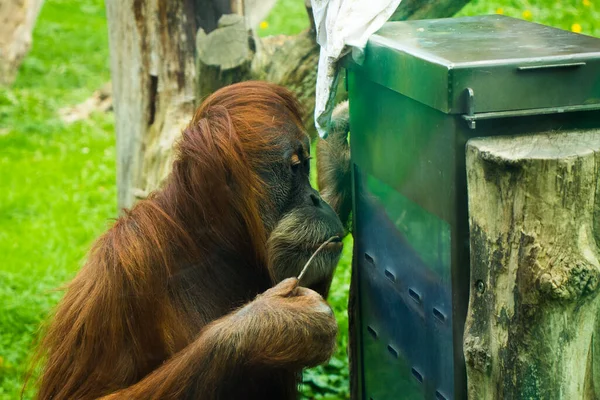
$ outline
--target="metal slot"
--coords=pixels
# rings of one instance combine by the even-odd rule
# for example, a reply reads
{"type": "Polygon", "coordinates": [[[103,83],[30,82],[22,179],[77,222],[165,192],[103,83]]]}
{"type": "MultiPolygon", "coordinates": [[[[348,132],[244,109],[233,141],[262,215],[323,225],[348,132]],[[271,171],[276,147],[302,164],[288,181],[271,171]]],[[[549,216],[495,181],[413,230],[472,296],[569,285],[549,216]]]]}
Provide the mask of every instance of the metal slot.
{"type": "Polygon", "coordinates": [[[413,367],[411,370],[412,374],[415,378],[416,379],[422,384],[424,379],[423,376],[417,369],[413,367]]]}
{"type": "Polygon", "coordinates": [[[370,333],[372,337],[376,339],[378,338],[378,334],[376,330],[370,326],[367,326],[367,329],[369,333],[370,333]]]}
{"type": "Polygon", "coordinates": [[[388,345],[387,348],[389,353],[396,358],[398,358],[398,351],[390,345],[388,345]]]}
{"type": "Polygon", "coordinates": [[[574,68],[585,66],[587,64],[584,62],[573,62],[575,63],[570,63],[554,64],[546,65],[524,66],[518,67],[519,72],[520,71],[524,71],[541,70],[551,69],[574,68]]]}
{"type": "Polygon", "coordinates": [[[396,281],[396,277],[395,276],[392,272],[387,269],[386,268],[385,273],[384,271],[385,275],[390,281],[394,282],[396,281]]]}
{"type": "Polygon", "coordinates": [[[568,106],[519,110],[488,112],[470,115],[462,115],[462,118],[468,122],[493,119],[516,117],[522,117],[543,115],[558,114],[570,112],[585,111],[595,111],[600,109],[600,104],[588,104],[584,105],[568,106]]]}
{"type": "Polygon", "coordinates": [[[446,318],[444,314],[441,311],[434,307],[433,309],[433,313],[436,318],[441,322],[444,323],[446,318]]]}
{"type": "Polygon", "coordinates": [[[436,391],[435,393],[436,397],[436,400],[447,400],[447,399],[440,391],[436,391]]]}
{"type": "Polygon", "coordinates": [[[373,264],[374,266],[375,262],[372,256],[365,252],[364,255],[365,260],[369,263],[373,264]]]}
{"type": "Polygon", "coordinates": [[[409,288],[408,292],[410,297],[416,302],[419,304],[421,303],[421,295],[411,288],[409,288]]]}

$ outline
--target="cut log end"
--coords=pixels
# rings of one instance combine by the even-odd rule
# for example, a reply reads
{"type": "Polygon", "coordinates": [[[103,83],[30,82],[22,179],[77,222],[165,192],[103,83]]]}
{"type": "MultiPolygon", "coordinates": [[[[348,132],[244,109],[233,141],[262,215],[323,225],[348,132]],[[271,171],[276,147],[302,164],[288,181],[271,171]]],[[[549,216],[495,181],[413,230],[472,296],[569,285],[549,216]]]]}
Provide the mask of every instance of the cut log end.
{"type": "Polygon", "coordinates": [[[464,338],[464,352],[467,363],[469,397],[480,399],[522,398],[532,394],[540,398],[591,399],[600,382],[590,382],[592,363],[587,361],[593,351],[592,340],[598,325],[600,264],[599,260],[597,211],[600,206],[600,130],[577,130],[532,135],[479,138],[469,141],[467,148],[467,165],[469,212],[471,235],[471,293],[464,338]],[[479,282],[486,290],[477,291],[479,282]]]}

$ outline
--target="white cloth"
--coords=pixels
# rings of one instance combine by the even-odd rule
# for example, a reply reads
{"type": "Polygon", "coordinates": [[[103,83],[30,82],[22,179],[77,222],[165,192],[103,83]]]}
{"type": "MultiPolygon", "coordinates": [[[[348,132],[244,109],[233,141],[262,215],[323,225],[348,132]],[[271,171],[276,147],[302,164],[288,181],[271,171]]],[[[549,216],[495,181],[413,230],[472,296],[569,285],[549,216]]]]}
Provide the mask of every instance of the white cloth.
{"type": "Polygon", "coordinates": [[[369,37],[387,21],[400,4],[401,0],[311,0],[317,35],[317,41],[321,47],[318,69],[316,91],[315,124],[320,136],[324,138],[326,136],[333,109],[338,80],[339,65],[338,60],[349,51],[353,51],[353,55],[360,57],[369,37]]]}

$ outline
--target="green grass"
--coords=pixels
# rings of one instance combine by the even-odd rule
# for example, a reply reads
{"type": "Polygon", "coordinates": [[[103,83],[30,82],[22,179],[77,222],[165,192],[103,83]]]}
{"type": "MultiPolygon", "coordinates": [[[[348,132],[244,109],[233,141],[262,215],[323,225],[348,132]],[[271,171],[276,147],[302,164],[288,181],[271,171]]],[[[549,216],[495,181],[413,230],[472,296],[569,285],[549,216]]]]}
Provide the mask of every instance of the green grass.
{"type": "Polygon", "coordinates": [[[581,29],[581,33],[600,37],[600,2],[596,0],[509,0],[502,1],[473,0],[457,15],[461,16],[500,13],[509,16],[523,19],[567,30],[577,30],[577,24],[581,29]]]}
{"type": "Polygon", "coordinates": [[[278,0],[271,12],[264,22],[258,28],[258,32],[260,36],[265,36],[282,34],[287,35],[293,35],[299,33],[303,30],[308,28],[309,21],[303,0],[278,0]]]}
{"type": "MultiPolygon", "coordinates": [[[[0,400],[18,398],[32,341],[40,322],[61,296],[55,289],[73,276],[81,264],[91,241],[106,228],[107,221],[116,216],[115,153],[112,114],[97,114],[84,121],[65,126],[58,117],[58,109],[79,103],[110,79],[105,14],[103,0],[47,0],[34,32],[34,47],[22,66],[16,83],[9,89],[0,89],[0,400]]],[[[345,252],[336,274],[329,300],[335,311],[340,327],[337,353],[329,364],[305,372],[302,390],[306,397],[340,399],[348,396],[348,372],[346,360],[347,326],[346,308],[351,256],[351,239],[348,238],[345,252]]],[[[579,23],[583,33],[600,35],[600,4],[585,5],[583,0],[493,1],[475,0],[462,11],[461,15],[493,13],[500,9],[506,15],[522,17],[525,10],[528,19],[568,29],[579,23]]],[[[302,0],[281,0],[258,32],[261,36],[280,33],[295,34],[309,26],[302,0]]]]}
{"type": "Polygon", "coordinates": [[[103,2],[99,0],[75,1],[54,0],[46,2],[34,33],[34,47],[22,65],[18,78],[12,88],[0,91],[0,399],[14,399],[18,397],[32,340],[40,322],[61,295],[54,289],[69,279],[78,268],[91,240],[104,229],[107,219],[116,216],[115,155],[112,115],[95,115],[89,120],[68,125],[62,124],[57,114],[59,108],[81,102],[109,79],[106,25],[103,2]]]}
{"type": "MultiPolygon", "coordinates": [[[[577,29],[576,23],[581,29],[581,33],[600,37],[600,2],[596,0],[507,0],[500,1],[483,0],[472,0],[457,16],[492,14],[498,13],[517,18],[525,19],[567,30],[577,29]]],[[[259,35],[264,36],[278,34],[295,34],[307,28],[309,23],[302,1],[292,0],[279,0],[269,17],[265,19],[266,24],[259,28],[259,35]]]]}

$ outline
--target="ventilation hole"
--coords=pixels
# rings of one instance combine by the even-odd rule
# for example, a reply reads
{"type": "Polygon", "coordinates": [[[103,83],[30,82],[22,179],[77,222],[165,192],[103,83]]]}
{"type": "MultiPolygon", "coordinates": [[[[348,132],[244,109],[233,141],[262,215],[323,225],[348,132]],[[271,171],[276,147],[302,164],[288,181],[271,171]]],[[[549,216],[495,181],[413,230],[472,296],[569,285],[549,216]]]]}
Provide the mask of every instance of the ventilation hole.
{"type": "Polygon", "coordinates": [[[434,316],[441,322],[444,323],[446,318],[444,314],[436,308],[434,306],[433,311],[434,316]]]}
{"type": "Polygon", "coordinates": [[[421,298],[420,294],[419,294],[415,291],[414,290],[409,288],[409,290],[408,291],[410,296],[415,302],[420,303],[421,303],[421,298]]]}
{"type": "Polygon", "coordinates": [[[387,348],[390,354],[396,358],[398,358],[398,353],[396,349],[395,349],[390,345],[388,345],[387,348]]]}
{"type": "Polygon", "coordinates": [[[373,336],[373,338],[377,339],[378,335],[377,331],[370,326],[368,326],[367,329],[369,333],[373,336]]]}
{"type": "Polygon", "coordinates": [[[447,398],[439,391],[437,391],[435,392],[436,396],[436,400],[447,400],[447,398]]]}
{"type": "Polygon", "coordinates": [[[421,373],[415,368],[413,367],[411,370],[412,374],[415,378],[416,379],[421,383],[423,383],[423,377],[421,373]]]}
{"type": "Polygon", "coordinates": [[[374,265],[375,263],[373,257],[367,253],[365,253],[364,256],[366,261],[374,265]]]}
{"type": "Polygon", "coordinates": [[[396,280],[395,275],[390,271],[386,269],[385,271],[385,275],[390,281],[395,282],[396,280]]]}

